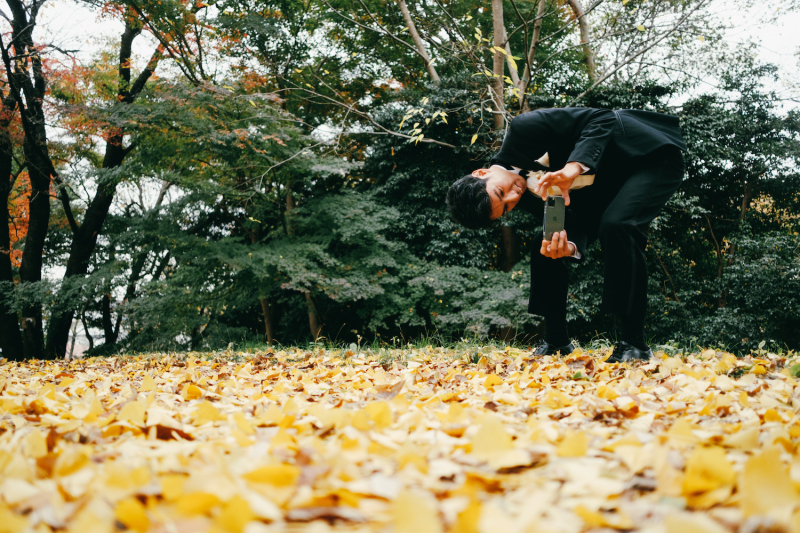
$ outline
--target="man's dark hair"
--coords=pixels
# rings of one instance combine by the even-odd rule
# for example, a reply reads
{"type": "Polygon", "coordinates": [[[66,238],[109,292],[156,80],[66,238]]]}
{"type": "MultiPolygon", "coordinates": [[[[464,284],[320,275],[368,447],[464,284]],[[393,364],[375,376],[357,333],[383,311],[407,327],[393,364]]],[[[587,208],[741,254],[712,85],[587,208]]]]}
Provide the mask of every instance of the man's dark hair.
{"type": "Polygon", "coordinates": [[[446,196],[446,205],[451,216],[460,224],[469,229],[479,229],[488,227],[492,224],[491,215],[491,200],[486,188],[486,180],[479,179],[470,175],[466,175],[451,185],[446,196]]]}

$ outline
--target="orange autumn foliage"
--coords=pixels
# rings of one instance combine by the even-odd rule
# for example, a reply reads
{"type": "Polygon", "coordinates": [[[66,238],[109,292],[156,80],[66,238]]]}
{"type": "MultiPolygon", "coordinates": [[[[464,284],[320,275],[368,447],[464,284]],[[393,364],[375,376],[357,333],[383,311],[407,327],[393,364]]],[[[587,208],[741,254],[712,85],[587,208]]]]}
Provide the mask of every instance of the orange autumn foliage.
{"type": "Polygon", "coordinates": [[[10,252],[12,267],[19,267],[21,262],[22,254],[22,248],[16,244],[27,235],[29,219],[29,203],[31,188],[27,172],[22,172],[18,177],[9,196],[7,205],[9,217],[10,252]]]}

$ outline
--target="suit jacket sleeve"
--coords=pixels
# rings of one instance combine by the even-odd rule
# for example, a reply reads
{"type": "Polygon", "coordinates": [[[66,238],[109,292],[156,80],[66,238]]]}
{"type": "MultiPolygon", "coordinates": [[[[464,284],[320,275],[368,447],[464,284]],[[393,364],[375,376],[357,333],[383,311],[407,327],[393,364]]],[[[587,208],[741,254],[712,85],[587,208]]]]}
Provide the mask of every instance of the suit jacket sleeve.
{"type": "Polygon", "coordinates": [[[581,225],[576,217],[580,216],[567,206],[565,214],[565,229],[567,233],[567,239],[576,245],[581,256],[579,259],[571,258],[567,258],[573,261],[582,262],[586,259],[586,250],[588,243],[588,235],[581,229],[581,225]]]}
{"type": "Polygon", "coordinates": [[[590,169],[586,173],[592,174],[597,172],[599,163],[609,142],[613,136],[616,125],[617,117],[613,112],[605,110],[596,110],[583,128],[579,138],[567,161],[581,163],[590,169]]]}

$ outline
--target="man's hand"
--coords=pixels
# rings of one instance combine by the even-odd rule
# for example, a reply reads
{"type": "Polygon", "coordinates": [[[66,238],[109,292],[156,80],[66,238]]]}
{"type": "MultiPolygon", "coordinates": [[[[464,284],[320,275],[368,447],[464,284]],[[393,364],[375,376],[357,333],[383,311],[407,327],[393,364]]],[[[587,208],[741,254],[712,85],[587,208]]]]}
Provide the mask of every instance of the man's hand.
{"type": "Polygon", "coordinates": [[[566,231],[562,230],[561,232],[554,233],[551,241],[543,240],[540,253],[545,256],[554,259],[571,256],[574,255],[576,250],[574,245],[568,242],[566,231]]]}
{"type": "Polygon", "coordinates": [[[565,201],[565,206],[570,204],[569,190],[576,178],[582,173],[582,166],[576,162],[571,162],[566,164],[564,168],[558,171],[546,173],[539,177],[537,183],[534,187],[534,192],[542,198],[542,200],[546,200],[548,194],[547,189],[552,186],[558,186],[560,189],[565,201]]]}

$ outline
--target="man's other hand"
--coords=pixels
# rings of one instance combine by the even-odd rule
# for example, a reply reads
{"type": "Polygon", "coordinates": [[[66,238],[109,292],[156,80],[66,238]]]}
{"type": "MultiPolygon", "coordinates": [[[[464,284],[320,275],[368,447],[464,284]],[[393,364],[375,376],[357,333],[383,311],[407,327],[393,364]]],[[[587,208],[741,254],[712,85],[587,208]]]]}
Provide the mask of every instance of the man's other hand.
{"type": "Polygon", "coordinates": [[[566,230],[562,230],[561,232],[554,233],[551,241],[543,240],[540,253],[545,256],[554,259],[565,257],[573,256],[576,250],[574,245],[568,242],[566,230]]]}
{"type": "Polygon", "coordinates": [[[534,192],[544,200],[546,200],[548,195],[548,188],[552,186],[558,186],[567,206],[570,204],[569,190],[576,178],[580,175],[583,170],[580,164],[576,162],[568,162],[562,170],[546,173],[539,177],[537,183],[534,187],[534,192]]]}

